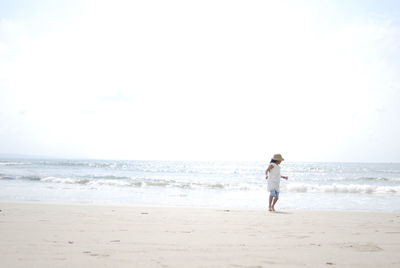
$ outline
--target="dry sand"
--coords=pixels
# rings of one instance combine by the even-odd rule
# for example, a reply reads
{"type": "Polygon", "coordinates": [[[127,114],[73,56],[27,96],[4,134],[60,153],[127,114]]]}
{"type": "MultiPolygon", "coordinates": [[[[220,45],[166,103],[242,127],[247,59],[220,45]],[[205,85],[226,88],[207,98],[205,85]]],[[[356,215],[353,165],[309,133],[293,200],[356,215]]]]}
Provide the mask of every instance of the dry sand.
{"type": "Polygon", "coordinates": [[[237,210],[185,208],[117,206],[98,206],[0,203],[0,268],[27,267],[178,267],[313,267],[400,267],[400,213],[285,211],[274,213],[258,210],[237,210]]]}

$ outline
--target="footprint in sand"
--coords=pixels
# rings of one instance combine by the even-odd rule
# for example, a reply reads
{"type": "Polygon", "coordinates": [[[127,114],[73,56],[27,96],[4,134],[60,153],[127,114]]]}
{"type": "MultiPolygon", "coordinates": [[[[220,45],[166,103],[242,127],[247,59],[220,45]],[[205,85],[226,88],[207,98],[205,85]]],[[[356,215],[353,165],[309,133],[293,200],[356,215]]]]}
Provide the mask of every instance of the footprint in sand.
{"type": "Polygon", "coordinates": [[[349,243],[344,245],[345,248],[351,248],[357,251],[364,252],[373,252],[382,251],[384,250],[377,245],[372,243],[365,244],[353,243],[349,243]]]}
{"type": "Polygon", "coordinates": [[[103,254],[93,253],[90,251],[83,251],[82,253],[90,255],[88,256],[97,257],[108,257],[111,255],[107,254],[103,254]]]}

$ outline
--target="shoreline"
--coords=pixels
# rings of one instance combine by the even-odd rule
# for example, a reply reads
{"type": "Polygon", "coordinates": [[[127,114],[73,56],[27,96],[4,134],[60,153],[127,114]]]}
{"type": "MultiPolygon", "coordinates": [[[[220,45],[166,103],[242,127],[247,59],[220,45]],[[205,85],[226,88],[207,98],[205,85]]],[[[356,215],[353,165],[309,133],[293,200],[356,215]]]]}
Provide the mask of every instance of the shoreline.
{"type": "MultiPolygon", "coordinates": [[[[59,202],[37,201],[0,201],[0,206],[3,204],[39,205],[70,206],[76,206],[99,207],[123,207],[130,208],[128,207],[137,208],[162,208],[169,209],[167,208],[188,209],[193,209],[216,210],[227,210],[242,211],[267,212],[274,213],[269,211],[267,205],[265,208],[247,207],[222,206],[218,207],[214,206],[203,206],[181,205],[162,205],[146,204],[124,203],[90,203],[68,202],[59,202]]],[[[377,210],[367,210],[345,209],[311,209],[301,208],[297,209],[287,208],[282,208],[282,209],[278,207],[276,210],[277,213],[282,212],[335,212],[342,213],[340,212],[349,213],[376,213],[399,214],[400,216],[400,211],[392,210],[393,211],[377,210]]]]}
{"type": "Polygon", "coordinates": [[[222,209],[176,207],[73,205],[18,203],[10,203],[0,202],[0,257],[4,267],[184,267],[265,267],[273,265],[277,267],[291,267],[295,266],[318,267],[329,265],[336,265],[340,267],[399,267],[400,261],[398,254],[400,247],[400,213],[384,212],[316,211],[280,211],[273,213],[264,210],[222,209]]]}

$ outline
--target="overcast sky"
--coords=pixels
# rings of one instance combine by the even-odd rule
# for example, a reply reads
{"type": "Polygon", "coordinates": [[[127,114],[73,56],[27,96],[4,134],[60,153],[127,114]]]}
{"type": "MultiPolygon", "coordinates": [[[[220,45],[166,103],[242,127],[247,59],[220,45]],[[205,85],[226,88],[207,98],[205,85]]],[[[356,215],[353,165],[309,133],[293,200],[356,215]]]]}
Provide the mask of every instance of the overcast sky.
{"type": "Polygon", "coordinates": [[[180,160],[269,160],[274,153],[280,153],[289,161],[379,161],[400,162],[400,1],[217,1],[39,1],[0,0],[0,154],[21,154],[75,158],[180,160]]]}

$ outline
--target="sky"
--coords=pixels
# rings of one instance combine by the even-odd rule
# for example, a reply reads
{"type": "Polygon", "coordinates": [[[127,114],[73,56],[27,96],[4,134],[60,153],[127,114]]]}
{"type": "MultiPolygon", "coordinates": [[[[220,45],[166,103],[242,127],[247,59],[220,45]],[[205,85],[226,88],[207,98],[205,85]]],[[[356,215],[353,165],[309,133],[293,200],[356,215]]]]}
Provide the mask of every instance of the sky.
{"type": "Polygon", "coordinates": [[[311,1],[206,1],[49,1],[0,0],[0,154],[32,155],[50,157],[149,160],[269,160],[273,154],[280,153],[289,161],[400,162],[400,1],[311,1]]]}

